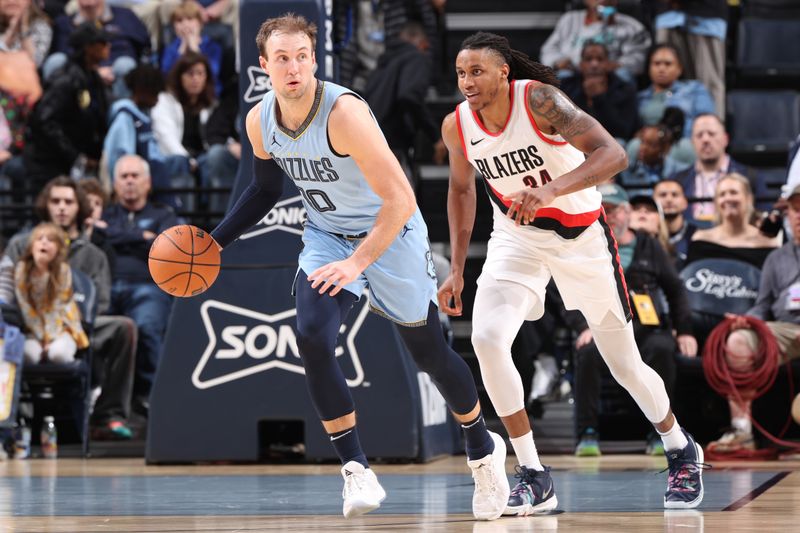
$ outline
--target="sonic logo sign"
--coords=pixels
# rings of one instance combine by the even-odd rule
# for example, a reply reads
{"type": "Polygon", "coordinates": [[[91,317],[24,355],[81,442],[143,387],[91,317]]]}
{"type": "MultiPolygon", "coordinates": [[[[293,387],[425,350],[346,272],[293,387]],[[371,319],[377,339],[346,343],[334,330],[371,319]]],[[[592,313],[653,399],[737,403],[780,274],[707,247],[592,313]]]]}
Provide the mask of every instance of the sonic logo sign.
{"type": "MultiPolygon", "coordinates": [[[[273,369],[279,369],[298,374],[305,374],[297,347],[295,328],[296,308],[273,314],[266,314],[214,300],[208,300],[201,305],[200,313],[208,338],[208,344],[192,374],[192,382],[197,389],[207,389],[273,369]]],[[[340,330],[339,343],[335,352],[345,374],[348,386],[355,387],[364,383],[364,374],[355,343],[356,338],[369,310],[366,297],[362,299],[340,330]]]]}
{"type": "Polygon", "coordinates": [[[279,230],[298,235],[303,235],[303,225],[306,219],[306,211],[302,203],[302,197],[299,195],[278,202],[272,210],[250,231],[243,234],[240,239],[245,240],[251,238],[273,231],[279,230]]]}
{"type": "Polygon", "coordinates": [[[247,73],[249,80],[249,85],[243,97],[244,103],[253,103],[261,101],[264,94],[272,89],[272,86],[268,75],[258,66],[249,66],[247,69],[247,73]]]}

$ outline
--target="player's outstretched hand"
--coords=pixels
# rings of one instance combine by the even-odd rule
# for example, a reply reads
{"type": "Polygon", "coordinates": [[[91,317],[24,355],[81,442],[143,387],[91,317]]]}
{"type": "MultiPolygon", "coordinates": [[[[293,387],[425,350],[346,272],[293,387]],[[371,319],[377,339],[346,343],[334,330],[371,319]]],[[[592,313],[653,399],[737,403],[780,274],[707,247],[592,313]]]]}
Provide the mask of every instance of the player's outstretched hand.
{"type": "Polygon", "coordinates": [[[534,218],[536,211],[540,208],[549,204],[555,199],[555,195],[548,186],[536,188],[526,188],[504,196],[504,200],[510,200],[511,204],[506,215],[516,222],[517,227],[523,224],[529,224],[534,218]]]}
{"type": "Polygon", "coordinates": [[[450,316],[461,316],[462,312],[462,306],[461,295],[464,285],[464,281],[462,276],[450,274],[442,284],[438,291],[437,296],[440,308],[444,313],[450,316]]]}
{"type": "Polygon", "coordinates": [[[340,292],[343,287],[353,282],[359,277],[363,270],[357,266],[351,259],[334,262],[325,265],[317,269],[308,276],[308,281],[312,282],[312,289],[319,287],[319,294],[325,294],[332,286],[333,288],[330,292],[330,296],[334,296],[340,292]]]}

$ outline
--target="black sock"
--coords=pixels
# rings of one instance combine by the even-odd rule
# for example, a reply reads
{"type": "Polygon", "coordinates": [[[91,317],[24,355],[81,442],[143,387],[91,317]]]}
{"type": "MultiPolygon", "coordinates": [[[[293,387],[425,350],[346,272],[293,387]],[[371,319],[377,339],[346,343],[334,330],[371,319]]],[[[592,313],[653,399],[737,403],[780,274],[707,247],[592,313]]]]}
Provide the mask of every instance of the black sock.
{"type": "Polygon", "coordinates": [[[469,460],[476,460],[492,453],[494,449],[494,442],[487,430],[482,414],[479,414],[477,418],[469,422],[460,424],[465,434],[466,446],[466,452],[469,460]]]}
{"type": "Polygon", "coordinates": [[[355,461],[361,464],[366,468],[370,468],[367,459],[361,447],[357,430],[355,426],[346,430],[329,435],[331,442],[343,465],[350,461],[355,461]]]}

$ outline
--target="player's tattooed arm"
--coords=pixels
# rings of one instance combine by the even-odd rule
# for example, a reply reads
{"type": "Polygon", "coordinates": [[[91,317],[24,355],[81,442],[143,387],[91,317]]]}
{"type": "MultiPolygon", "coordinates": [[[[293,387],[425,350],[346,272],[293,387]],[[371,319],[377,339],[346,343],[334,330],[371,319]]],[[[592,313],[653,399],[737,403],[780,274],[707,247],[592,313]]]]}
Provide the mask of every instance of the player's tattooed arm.
{"type": "MultiPolygon", "coordinates": [[[[530,91],[528,103],[538,122],[546,122],[553,129],[552,133],[559,133],[566,140],[570,142],[577,137],[584,134],[598,125],[597,121],[580,109],[572,102],[558,88],[545,84],[539,84],[530,91]]],[[[540,124],[541,129],[545,124],[540,124]]]]}
{"type": "Polygon", "coordinates": [[[527,103],[539,129],[543,132],[560,135],[570,144],[588,156],[581,165],[550,183],[557,197],[591,187],[607,181],[627,167],[627,155],[618,142],[591,116],[579,108],[562,92],[555,87],[545,84],[537,84],[530,90],[527,103]]]}
{"type": "Polygon", "coordinates": [[[584,182],[587,188],[588,187],[589,187],[597,185],[607,180],[604,180],[606,179],[600,176],[594,175],[589,175],[584,178],[584,182]]]}

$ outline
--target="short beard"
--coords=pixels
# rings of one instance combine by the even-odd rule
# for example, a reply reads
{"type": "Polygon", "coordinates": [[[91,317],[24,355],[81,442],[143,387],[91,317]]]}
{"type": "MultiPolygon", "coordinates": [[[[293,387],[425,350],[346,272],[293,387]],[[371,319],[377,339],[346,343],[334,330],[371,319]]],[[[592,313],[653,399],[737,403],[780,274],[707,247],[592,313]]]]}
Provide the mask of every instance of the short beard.
{"type": "Polygon", "coordinates": [[[721,160],[721,156],[720,156],[708,159],[700,159],[702,166],[710,168],[719,166],[718,165],[720,160],[721,160]]]}
{"type": "Polygon", "coordinates": [[[664,217],[666,221],[672,221],[678,218],[681,214],[680,212],[677,212],[673,213],[664,213],[664,217]]]}

